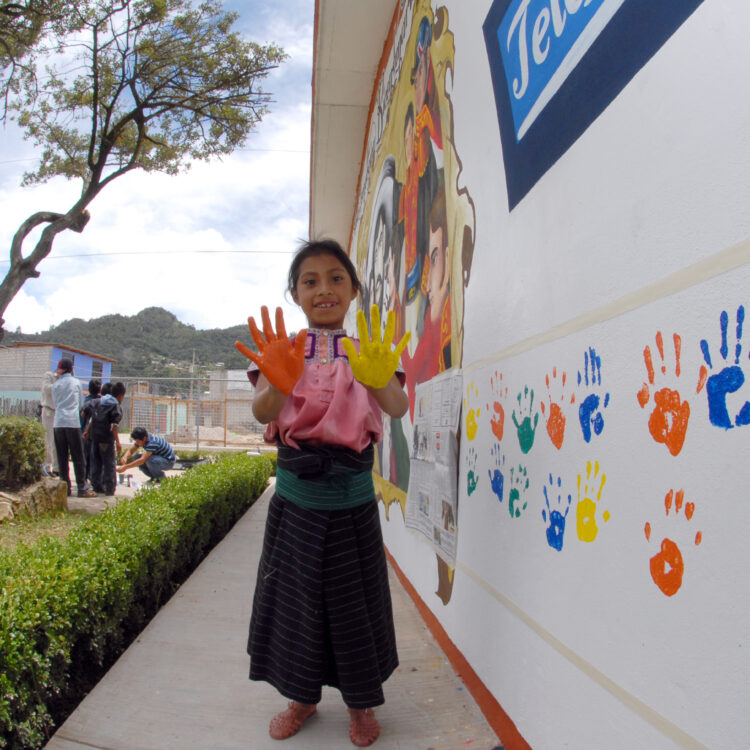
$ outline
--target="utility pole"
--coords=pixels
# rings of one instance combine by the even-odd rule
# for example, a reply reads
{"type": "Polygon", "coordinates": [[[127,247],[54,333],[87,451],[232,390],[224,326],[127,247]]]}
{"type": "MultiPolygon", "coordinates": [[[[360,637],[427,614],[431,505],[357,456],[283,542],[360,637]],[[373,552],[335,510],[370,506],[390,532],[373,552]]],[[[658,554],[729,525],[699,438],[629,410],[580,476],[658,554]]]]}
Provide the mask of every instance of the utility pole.
{"type": "MultiPolygon", "coordinates": [[[[196,444],[196,454],[199,450],[199,431],[200,417],[201,395],[201,390],[200,379],[197,384],[196,392],[197,402],[197,407],[195,411],[196,444]]],[[[195,350],[193,350],[193,361],[191,367],[192,372],[191,383],[191,401],[192,399],[193,384],[195,377],[195,350]]]]}

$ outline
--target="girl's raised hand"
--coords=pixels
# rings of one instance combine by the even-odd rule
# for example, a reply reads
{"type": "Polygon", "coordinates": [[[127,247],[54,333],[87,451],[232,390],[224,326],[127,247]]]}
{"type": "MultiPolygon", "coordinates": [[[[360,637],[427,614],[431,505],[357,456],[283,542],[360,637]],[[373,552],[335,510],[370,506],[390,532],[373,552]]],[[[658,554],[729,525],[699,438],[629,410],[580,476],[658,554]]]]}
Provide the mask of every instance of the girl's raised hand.
{"type": "Polygon", "coordinates": [[[263,334],[261,334],[252,316],[248,318],[248,324],[253,339],[258,349],[258,354],[252,351],[240,341],[235,342],[236,349],[256,364],[269,383],[289,396],[304,370],[304,352],[307,334],[307,330],[303,329],[297,333],[294,348],[286,333],[281,306],[276,308],[276,332],[274,332],[267,307],[263,306],[261,310],[263,326],[263,334]]]}
{"type": "Polygon", "coordinates": [[[372,338],[369,334],[363,310],[358,311],[357,319],[361,350],[357,353],[354,343],[346,337],[342,343],[355,378],[364,385],[377,389],[382,389],[388,384],[396,371],[401,355],[410,338],[410,332],[406,333],[393,351],[391,350],[395,329],[395,318],[393,310],[387,313],[386,329],[381,342],[380,336],[381,324],[379,311],[376,305],[371,306],[372,338]]]}

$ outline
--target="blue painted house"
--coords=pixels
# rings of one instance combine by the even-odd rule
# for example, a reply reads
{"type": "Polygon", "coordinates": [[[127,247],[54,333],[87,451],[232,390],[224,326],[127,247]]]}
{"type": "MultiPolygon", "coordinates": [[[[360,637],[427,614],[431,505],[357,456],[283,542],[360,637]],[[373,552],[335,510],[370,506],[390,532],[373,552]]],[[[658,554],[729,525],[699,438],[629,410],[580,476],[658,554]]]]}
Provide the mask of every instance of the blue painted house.
{"type": "Polygon", "coordinates": [[[40,399],[43,376],[46,372],[56,370],[59,360],[65,356],[74,361],[74,373],[81,381],[86,391],[89,379],[98,378],[103,383],[111,379],[112,364],[117,360],[76,348],[50,343],[17,342],[7,346],[0,346],[0,397],[4,406],[9,401],[36,401],[40,399]]]}

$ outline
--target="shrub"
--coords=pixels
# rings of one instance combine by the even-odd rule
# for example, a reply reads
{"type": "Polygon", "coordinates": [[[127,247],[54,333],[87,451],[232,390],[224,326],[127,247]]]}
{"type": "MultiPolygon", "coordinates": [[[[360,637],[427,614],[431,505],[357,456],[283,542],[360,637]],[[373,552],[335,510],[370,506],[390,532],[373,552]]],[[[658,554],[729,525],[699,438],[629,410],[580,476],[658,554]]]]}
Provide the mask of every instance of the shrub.
{"type": "Polygon", "coordinates": [[[197,467],[183,476],[163,481],[159,488],[150,488],[77,526],[65,539],[47,537],[31,546],[22,546],[12,553],[0,554],[0,748],[38,748],[64,719],[190,573],[264,489],[271,472],[271,463],[266,457],[226,456],[214,464],[197,467]]]}
{"type": "Polygon", "coordinates": [[[184,461],[195,462],[205,458],[213,457],[215,455],[197,450],[179,449],[174,451],[179,460],[184,461]]]}
{"type": "Polygon", "coordinates": [[[45,455],[44,438],[45,434],[43,426],[37,421],[20,417],[10,417],[2,416],[0,420],[0,485],[12,489],[31,484],[40,478],[45,455]]]}

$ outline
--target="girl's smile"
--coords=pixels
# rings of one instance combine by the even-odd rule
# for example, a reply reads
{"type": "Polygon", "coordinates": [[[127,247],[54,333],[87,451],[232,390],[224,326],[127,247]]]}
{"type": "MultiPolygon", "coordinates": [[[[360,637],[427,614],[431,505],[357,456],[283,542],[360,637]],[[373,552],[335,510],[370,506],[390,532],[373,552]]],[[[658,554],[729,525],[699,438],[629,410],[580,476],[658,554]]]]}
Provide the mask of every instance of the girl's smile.
{"type": "Polygon", "coordinates": [[[356,296],[357,292],[347,271],[336,257],[327,253],[309,256],[301,263],[297,282],[293,295],[295,302],[301,307],[307,318],[309,327],[333,329],[343,328],[345,316],[352,301],[356,296]]]}

